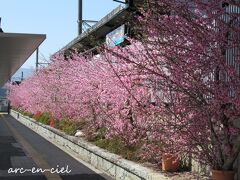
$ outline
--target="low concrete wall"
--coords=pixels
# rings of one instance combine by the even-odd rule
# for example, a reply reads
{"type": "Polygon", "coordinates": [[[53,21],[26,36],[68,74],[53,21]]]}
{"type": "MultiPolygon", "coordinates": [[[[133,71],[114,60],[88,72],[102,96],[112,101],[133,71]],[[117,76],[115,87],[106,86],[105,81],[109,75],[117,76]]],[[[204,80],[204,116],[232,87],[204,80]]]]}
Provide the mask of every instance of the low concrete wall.
{"type": "Polygon", "coordinates": [[[24,116],[19,113],[15,111],[11,110],[10,114],[17,120],[43,137],[49,141],[56,144],[60,145],[62,149],[67,149],[74,153],[84,161],[91,165],[97,169],[109,175],[115,179],[124,180],[164,180],[171,179],[161,174],[156,172],[131,161],[126,160],[119,156],[108,152],[82,139],[82,138],[70,136],[56,129],[42,124],[37,122],[31,118],[24,116]]]}

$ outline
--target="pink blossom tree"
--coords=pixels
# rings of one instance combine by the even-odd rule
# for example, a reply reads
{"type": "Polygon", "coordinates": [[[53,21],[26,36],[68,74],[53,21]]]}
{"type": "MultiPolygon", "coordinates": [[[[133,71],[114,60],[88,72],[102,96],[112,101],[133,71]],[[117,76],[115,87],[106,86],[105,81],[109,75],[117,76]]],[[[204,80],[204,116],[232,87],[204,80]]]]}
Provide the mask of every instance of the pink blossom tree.
{"type": "Polygon", "coordinates": [[[96,56],[81,55],[74,51],[67,59],[60,53],[52,57],[52,62],[48,67],[40,69],[33,77],[25,81],[19,86],[11,86],[11,91],[9,97],[13,106],[35,113],[39,111],[52,113],[55,118],[62,119],[66,118],[75,121],[82,119],[88,119],[93,129],[96,130],[103,127],[107,129],[107,139],[117,135],[128,147],[141,143],[144,157],[156,156],[166,152],[183,154],[191,154],[202,163],[208,164],[217,169],[229,170],[233,168],[233,163],[240,152],[239,121],[240,104],[239,57],[239,1],[227,0],[223,6],[217,0],[207,1],[197,0],[187,1],[165,0],[147,0],[138,19],[141,26],[136,25],[141,31],[139,39],[128,39],[132,44],[123,48],[117,47],[109,50],[101,49],[100,55],[96,56]]]}
{"type": "Polygon", "coordinates": [[[139,142],[145,134],[144,125],[141,120],[148,117],[140,111],[139,104],[147,104],[148,96],[148,89],[144,86],[140,86],[141,80],[138,75],[131,75],[132,65],[127,63],[118,61],[112,54],[107,52],[99,57],[83,56],[74,51],[69,58],[65,59],[62,54],[58,54],[52,57],[52,62],[48,67],[40,69],[35,75],[18,86],[16,85],[11,85],[9,97],[13,106],[36,114],[38,111],[51,113],[56,119],[70,119],[74,121],[78,121],[82,119],[86,119],[90,122],[90,126],[95,130],[103,127],[107,129],[107,138],[118,136],[127,146],[132,146],[139,142]],[[111,57],[112,63],[107,62],[111,57]]]}
{"type": "Polygon", "coordinates": [[[239,38],[240,30],[239,26],[240,22],[240,5],[239,1],[230,0],[223,3],[214,0],[210,1],[195,0],[187,1],[165,0],[147,0],[144,7],[140,8],[141,15],[137,17],[139,22],[136,26],[136,30],[140,31],[139,36],[140,43],[135,40],[130,40],[132,45],[122,49],[121,48],[110,50],[113,55],[119,60],[131,64],[133,68],[131,72],[145,78],[145,86],[148,86],[154,95],[156,107],[149,107],[148,111],[157,115],[154,120],[149,121],[158,124],[157,129],[151,129],[151,134],[156,134],[155,138],[160,139],[165,143],[164,147],[162,151],[182,154],[189,153],[196,159],[202,163],[210,165],[216,169],[230,170],[233,169],[233,164],[240,152],[240,128],[239,124],[240,118],[240,85],[239,72],[240,68],[239,61],[240,49],[239,38]]]}

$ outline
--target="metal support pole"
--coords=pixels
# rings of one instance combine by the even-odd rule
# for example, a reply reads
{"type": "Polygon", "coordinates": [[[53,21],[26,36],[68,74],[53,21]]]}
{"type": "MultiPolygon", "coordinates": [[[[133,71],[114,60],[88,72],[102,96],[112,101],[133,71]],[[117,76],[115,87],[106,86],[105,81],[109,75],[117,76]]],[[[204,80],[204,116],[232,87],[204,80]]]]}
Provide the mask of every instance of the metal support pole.
{"type": "Polygon", "coordinates": [[[36,51],[36,72],[38,70],[39,60],[39,48],[37,48],[36,51]]]}
{"type": "Polygon", "coordinates": [[[113,0],[113,1],[124,4],[128,4],[128,0],[123,1],[119,0],[113,0]]]}
{"type": "Polygon", "coordinates": [[[0,33],[3,33],[3,31],[1,27],[1,16],[0,18],[0,33]]]}
{"type": "Polygon", "coordinates": [[[82,21],[83,23],[82,14],[82,9],[83,11],[82,7],[83,9],[82,4],[82,0],[79,0],[78,3],[78,34],[79,36],[82,32],[82,21]]]}

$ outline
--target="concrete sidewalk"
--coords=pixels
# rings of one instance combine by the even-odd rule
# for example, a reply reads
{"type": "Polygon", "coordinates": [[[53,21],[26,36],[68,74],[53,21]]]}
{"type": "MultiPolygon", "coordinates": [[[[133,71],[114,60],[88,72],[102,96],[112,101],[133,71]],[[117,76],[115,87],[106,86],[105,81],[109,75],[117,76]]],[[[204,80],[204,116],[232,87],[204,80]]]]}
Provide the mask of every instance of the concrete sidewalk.
{"type": "Polygon", "coordinates": [[[73,158],[40,136],[17,121],[9,115],[0,115],[0,180],[42,180],[49,179],[56,180],[60,179],[67,180],[97,180],[112,179],[102,174],[100,175],[95,172],[77,161],[73,158]],[[13,173],[8,173],[9,170],[17,170],[14,168],[22,168],[25,170],[30,170],[22,174],[18,172],[17,174],[13,173]],[[61,169],[71,171],[70,173],[51,173],[47,171],[53,168],[60,171],[61,169]],[[35,173],[29,172],[33,167],[45,169],[46,171],[43,173],[35,173]]]}

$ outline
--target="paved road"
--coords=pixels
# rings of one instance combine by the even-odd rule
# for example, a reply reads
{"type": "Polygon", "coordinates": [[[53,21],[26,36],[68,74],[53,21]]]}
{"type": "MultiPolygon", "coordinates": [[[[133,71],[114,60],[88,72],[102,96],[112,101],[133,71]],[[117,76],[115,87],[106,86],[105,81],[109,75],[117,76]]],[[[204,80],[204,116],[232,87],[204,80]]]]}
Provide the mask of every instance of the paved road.
{"type": "Polygon", "coordinates": [[[112,179],[104,175],[100,175],[83,165],[61,150],[34,132],[18,122],[13,118],[9,115],[2,115],[1,113],[0,118],[0,180],[67,180],[99,180],[112,179]],[[51,173],[48,171],[52,168],[55,168],[51,170],[60,170],[65,171],[64,173],[51,173]],[[42,173],[40,172],[36,173],[36,168],[40,168],[46,171],[42,173]],[[27,172],[19,173],[20,169],[16,168],[23,168],[20,170],[27,172]],[[66,172],[71,170],[70,174],[66,172]],[[17,171],[18,169],[17,173],[13,173],[17,171]],[[8,172],[13,171],[10,173],[8,172]]]}

